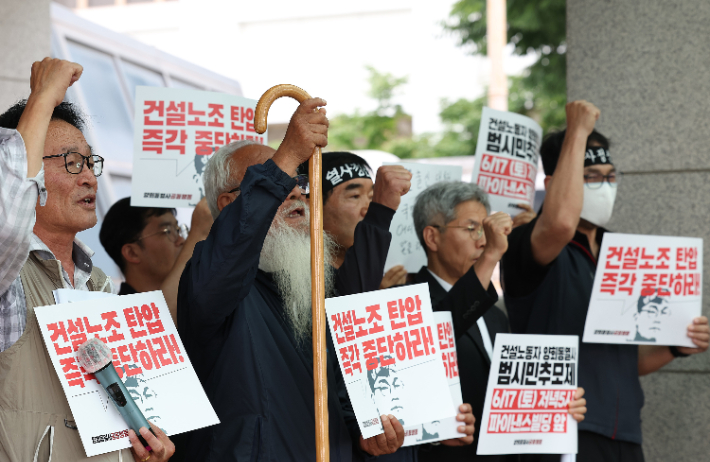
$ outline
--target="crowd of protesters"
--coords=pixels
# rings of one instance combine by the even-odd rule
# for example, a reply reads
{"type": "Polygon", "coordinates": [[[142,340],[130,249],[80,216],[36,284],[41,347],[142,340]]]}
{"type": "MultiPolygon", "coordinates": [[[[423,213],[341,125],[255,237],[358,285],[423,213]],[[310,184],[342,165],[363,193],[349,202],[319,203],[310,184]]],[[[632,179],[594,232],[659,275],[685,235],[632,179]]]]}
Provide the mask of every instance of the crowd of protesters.
{"type": "MultiPolygon", "coordinates": [[[[315,147],[326,148],[329,128],[324,99],[314,98],[300,103],[277,150],[245,140],[226,145],[211,156],[203,175],[205,198],[195,207],[190,228],[178,226],[175,209],[130,206],[128,197],[115,203],[105,216],[99,235],[102,246],[125,275],[119,288],[92,261],[93,252],[76,235],[96,225],[97,184],[105,160],[86,143],[81,109],[65,100],[67,89],[83,75],[81,65],[48,58],[31,66],[31,95],[0,114],[0,461],[80,461],[84,460],[289,461],[316,460],[312,359],[308,162],[315,147]],[[162,290],[188,355],[221,423],[181,435],[168,436],[157,427],[140,429],[149,449],[130,431],[131,450],[86,458],[68,404],[36,326],[35,307],[54,304],[52,291],[58,288],[126,294],[162,290]]],[[[381,166],[375,173],[363,159],[349,152],[324,153],[323,172],[333,169],[348,172],[336,181],[323,177],[326,296],[355,294],[410,283],[428,283],[434,310],[452,312],[464,404],[459,407],[460,437],[433,444],[403,447],[404,427],[394,414],[382,414],[383,435],[362,438],[330,338],[327,359],[330,461],[560,461],[561,455],[478,456],[476,449],[496,333],[582,335],[601,241],[614,206],[617,179],[607,139],[594,129],[600,110],[587,101],[568,103],[566,131],[548,134],[541,147],[546,194],[541,211],[527,210],[513,219],[504,212],[492,213],[486,193],[475,184],[460,182],[436,183],[417,196],[412,223],[428,260],[418,273],[408,275],[402,267],[384,268],[391,240],[390,223],[413,176],[400,165],[381,166]],[[505,311],[491,280],[499,262],[505,301],[505,311]]],[[[644,400],[638,376],[651,373],[677,358],[706,351],[710,334],[707,318],[697,317],[687,332],[696,348],[580,343],[579,386],[567,410],[579,424],[577,461],[644,461],[640,415],[644,400]]]]}

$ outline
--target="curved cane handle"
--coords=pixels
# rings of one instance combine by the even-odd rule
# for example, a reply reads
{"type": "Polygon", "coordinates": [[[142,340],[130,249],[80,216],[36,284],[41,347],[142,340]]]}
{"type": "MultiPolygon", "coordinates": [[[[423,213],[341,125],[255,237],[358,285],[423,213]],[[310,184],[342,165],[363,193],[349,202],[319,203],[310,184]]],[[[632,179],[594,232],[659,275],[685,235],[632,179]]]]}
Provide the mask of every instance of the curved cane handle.
{"type": "Polygon", "coordinates": [[[312,97],[306,91],[296,86],[288,84],[281,84],[273,87],[266,91],[261,97],[256,105],[255,116],[255,123],[254,128],[257,133],[262,134],[266,131],[267,125],[267,114],[271,106],[276,99],[283,97],[290,97],[295,99],[300,103],[312,97]]]}
{"type": "MultiPolygon", "coordinates": [[[[312,309],[314,388],[316,427],[316,452],[317,462],[329,462],[328,413],[327,362],[326,352],[325,285],[325,277],[323,231],[322,163],[320,147],[316,147],[310,160],[309,178],[310,188],[309,200],[310,212],[312,309]]],[[[265,133],[267,126],[267,113],[273,102],[280,97],[287,96],[294,98],[300,103],[312,97],[305,91],[293,85],[284,84],[272,87],[263,94],[257,104],[255,114],[255,131],[260,134],[265,133]]]]}

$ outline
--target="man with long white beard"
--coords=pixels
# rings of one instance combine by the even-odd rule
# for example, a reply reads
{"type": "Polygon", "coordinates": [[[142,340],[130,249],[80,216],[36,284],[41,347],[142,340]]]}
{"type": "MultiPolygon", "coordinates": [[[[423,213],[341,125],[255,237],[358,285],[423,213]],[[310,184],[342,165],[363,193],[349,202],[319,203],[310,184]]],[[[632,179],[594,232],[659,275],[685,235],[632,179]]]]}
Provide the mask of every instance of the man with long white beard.
{"type": "MultiPolygon", "coordinates": [[[[203,177],[208,204],[215,221],[206,240],[198,244],[182,276],[178,296],[178,325],[185,347],[222,424],[192,432],[185,443],[185,460],[214,461],[258,460],[263,461],[292,461],[315,460],[315,428],[312,355],[310,336],[310,261],[307,205],[302,199],[307,184],[305,177],[294,178],[298,165],[310,158],[315,146],[326,146],[328,124],[322,99],[310,99],[301,104],[292,118],[283,142],[278,150],[246,142],[232,143],[213,154],[203,177]]],[[[351,462],[353,449],[338,397],[342,384],[336,382],[335,363],[327,361],[330,461],[351,462]]],[[[403,428],[393,417],[381,416],[385,434],[358,442],[356,447],[373,455],[395,452],[403,442],[403,428]]],[[[332,273],[326,279],[326,291],[333,290],[332,273]]],[[[331,244],[326,244],[326,255],[332,255],[331,244]]]]}

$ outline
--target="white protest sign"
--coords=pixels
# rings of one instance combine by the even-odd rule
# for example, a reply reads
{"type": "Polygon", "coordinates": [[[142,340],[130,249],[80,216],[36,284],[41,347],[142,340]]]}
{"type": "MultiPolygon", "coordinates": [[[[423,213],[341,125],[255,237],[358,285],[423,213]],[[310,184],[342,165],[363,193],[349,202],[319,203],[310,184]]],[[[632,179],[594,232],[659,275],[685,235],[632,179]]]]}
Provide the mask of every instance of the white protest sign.
{"type": "Polygon", "coordinates": [[[401,202],[391,222],[390,229],[392,237],[385,265],[385,271],[397,265],[404,265],[407,272],[414,273],[418,272],[427,262],[426,256],[414,228],[412,212],[418,195],[429,186],[442,181],[460,181],[462,176],[462,168],[458,166],[437,165],[409,162],[398,162],[394,163],[386,162],[385,165],[401,165],[412,173],[411,190],[401,198],[401,202]]]}
{"type": "Polygon", "coordinates": [[[134,154],[131,193],[131,205],[154,207],[183,207],[194,206],[205,195],[202,178],[206,164],[217,149],[232,142],[240,140],[252,140],[263,145],[267,141],[267,133],[260,135],[254,131],[254,110],[258,101],[242,97],[213,92],[181,89],[139,86],[136,89],[134,127],[134,154]]]}
{"type": "Polygon", "coordinates": [[[526,204],[532,206],[535,193],[535,182],[537,174],[540,142],[542,137],[542,129],[535,121],[528,117],[515,113],[499,111],[484,107],[482,114],[476,149],[474,170],[471,181],[477,184],[488,193],[492,210],[506,212],[513,216],[521,212],[516,204],[526,204]]]}
{"type": "Polygon", "coordinates": [[[582,341],[591,343],[646,344],[669,345],[695,347],[687,333],[687,326],[702,312],[702,290],[703,240],[698,238],[605,233],[603,239],[582,341]]]}
{"type": "Polygon", "coordinates": [[[436,330],[427,283],[340,297],[326,299],[326,309],[332,338],[349,396],[364,439],[383,433],[380,415],[393,415],[406,427],[456,416],[436,339],[436,330]]]}
{"type": "MultiPolygon", "coordinates": [[[[440,357],[443,364],[455,413],[459,414],[459,406],[463,403],[458,366],[457,354],[451,312],[443,311],[433,313],[436,326],[437,345],[440,352],[440,357]]],[[[465,437],[465,434],[459,433],[457,428],[464,424],[456,420],[456,416],[444,419],[428,422],[412,427],[408,426],[404,428],[405,432],[405,438],[403,446],[409,446],[426,443],[430,443],[448,439],[465,437]]]]}
{"type": "Polygon", "coordinates": [[[166,303],[160,291],[145,293],[81,301],[77,297],[66,304],[38,307],[35,311],[42,336],[77,425],[80,437],[88,457],[130,447],[127,425],[102,387],[92,374],[87,374],[80,365],[76,356],[77,348],[92,336],[102,339],[113,351],[113,364],[131,396],[148,421],[172,435],[220,423],[196,375],[170,316],[166,303]]]}
{"type": "Polygon", "coordinates": [[[577,388],[578,336],[497,334],[487,389],[477,451],[478,455],[539,453],[548,454],[577,454],[577,423],[568,412],[568,403],[573,400],[577,388]]]}

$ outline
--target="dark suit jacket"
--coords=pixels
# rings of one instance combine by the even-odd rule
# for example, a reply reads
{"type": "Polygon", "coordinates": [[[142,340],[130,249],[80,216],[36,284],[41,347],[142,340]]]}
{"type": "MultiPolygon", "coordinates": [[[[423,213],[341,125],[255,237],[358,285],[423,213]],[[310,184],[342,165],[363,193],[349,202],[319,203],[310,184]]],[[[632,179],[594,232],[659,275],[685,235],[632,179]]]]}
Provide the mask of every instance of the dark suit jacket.
{"type": "MultiPolygon", "coordinates": [[[[506,456],[477,456],[476,451],[491,361],[486,352],[482,336],[477,324],[473,323],[466,331],[455,330],[457,354],[463,401],[472,405],[473,413],[476,419],[474,438],[474,443],[468,446],[457,447],[422,445],[419,452],[419,462],[458,461],[499,461],[508,460],[506,456]]],[[[428,283],[432,304],[435,311],[449,310],[441,303],[447,297],[447,292],[436,280],[424,266],[414,278],[414,283],[428,283]]],[[[509,327],[506,315],[494,306],[484,312],[483,316],[493,345],[496,333],[509,333],[509,327]]],[[[471,292],[477,289],[469,285],[471,292]]]]}

